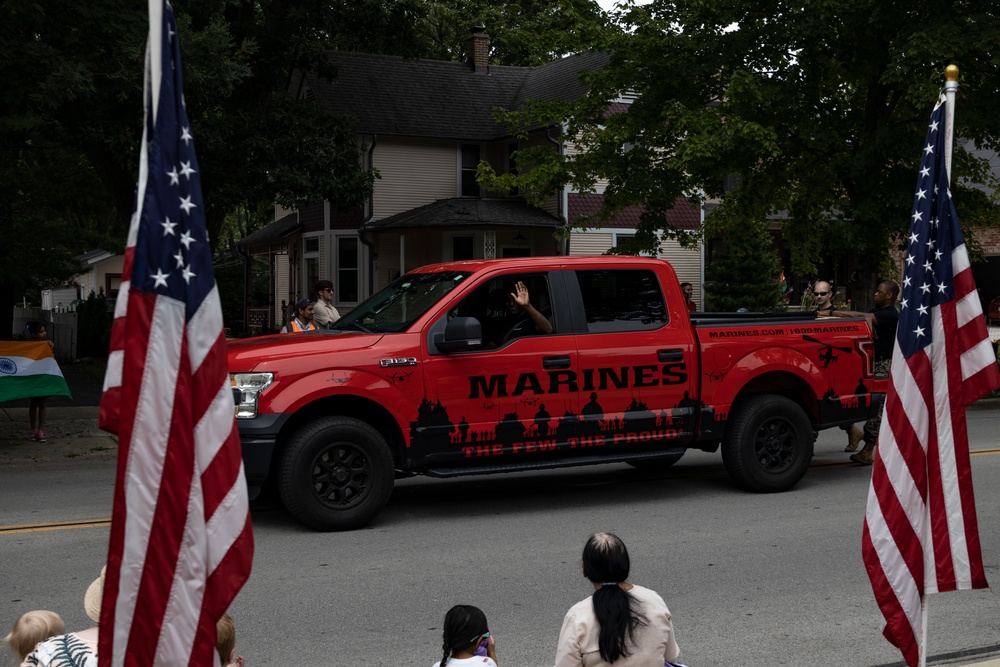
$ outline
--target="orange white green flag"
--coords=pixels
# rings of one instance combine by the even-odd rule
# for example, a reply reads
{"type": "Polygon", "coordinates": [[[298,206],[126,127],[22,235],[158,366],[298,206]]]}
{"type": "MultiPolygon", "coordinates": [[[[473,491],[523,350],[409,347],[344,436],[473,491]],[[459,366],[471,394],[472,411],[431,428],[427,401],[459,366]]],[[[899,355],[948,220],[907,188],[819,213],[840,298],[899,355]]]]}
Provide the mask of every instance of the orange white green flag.
{"type": "Polygon", "coordinates": [[[0,345],[0,402],[33,397],[54,396],[64,396],[72,398],[69,388],[53,355],[51,345],[46,341],[18,342],[2,341],[0,345]]]}

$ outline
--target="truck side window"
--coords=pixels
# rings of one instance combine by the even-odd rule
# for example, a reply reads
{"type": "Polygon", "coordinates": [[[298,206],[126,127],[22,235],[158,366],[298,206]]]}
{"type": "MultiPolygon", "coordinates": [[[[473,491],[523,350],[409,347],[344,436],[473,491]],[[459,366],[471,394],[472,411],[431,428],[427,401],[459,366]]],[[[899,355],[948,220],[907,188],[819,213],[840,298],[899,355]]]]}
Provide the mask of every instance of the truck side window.
{"type": "Polygon", "coordinates": [[[545,274],[513,274],[496,278],[479,287],[459,305],[455,314],[461,316],[475,317],[482,324],[483,342],[484,349],[499,347],[518,337],[537,335],[542,335],[551,331],[540,331],[523,310],[511,306],[509,296],[515,289],[516,282],[522,282],[528,290],[531,306],[550,323],[552,322],[551,303],[548,279],[545,274]]]}
{"type": "Polygon", "coordinates": [[[656,329],[669,322],[664,298],[656,275],[650,270],[581,270],[576,272],[583,300],[588,332],[593,333],[640,331],[656,329]]]}

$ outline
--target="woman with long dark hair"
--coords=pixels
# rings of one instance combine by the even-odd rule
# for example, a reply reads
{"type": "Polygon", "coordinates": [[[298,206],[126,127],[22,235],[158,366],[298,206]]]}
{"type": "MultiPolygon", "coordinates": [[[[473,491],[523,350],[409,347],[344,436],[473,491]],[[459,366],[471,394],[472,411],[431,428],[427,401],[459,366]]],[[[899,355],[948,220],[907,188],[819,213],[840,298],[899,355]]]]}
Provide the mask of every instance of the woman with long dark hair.
{"type": "Polygon", "coordinates": [[[608,533],[596,533],[589,538],[583,551],[582,566],[584,576],[593,583],[595,591],[592,596],[574,605],[566,614],[560,634],[555,663],[557,667],[660,667],[666,662],[675,662],[680,652],[675,639],[670,612],[661,596],[649,589],[629,583],[630,560],[627,548],[618,536],[608,533]]]}

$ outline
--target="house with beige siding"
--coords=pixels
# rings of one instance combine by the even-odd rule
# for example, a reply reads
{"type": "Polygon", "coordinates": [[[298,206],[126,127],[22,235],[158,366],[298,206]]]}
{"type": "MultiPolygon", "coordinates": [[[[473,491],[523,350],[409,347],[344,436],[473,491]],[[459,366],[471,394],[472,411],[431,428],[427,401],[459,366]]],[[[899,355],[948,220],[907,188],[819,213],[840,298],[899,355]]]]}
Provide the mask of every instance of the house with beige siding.
{"type": "MultiPolygon", "coordinates": [[[[239,242],[249,255],[267,255],[271,274],[272,299],[270,304],[256,304],[248,319],[263,329],[277,329],[288,305],[305,296],[315,298],[311,288],[319,278],[334,282],[334,304],[342,314],[405,272],[430,263],[468,259],[604,253],[638,224],[638,213],[624,215],[607,227],[566,232],[602,198],[600,193],[559,192],[538,206],[529,205],[520,193],[488,192],[475,181],[480,161],[488,162],[498,174],[517,170],[512,154],[520,148],[546,144],[559,151],[575,150],[558,126],[538,127],[519,140],[508,127],[495,121],[495,109],[518,109],[528,100],[574,99],[587,93],[579,73],[601,68],[609,61],[606,53],[580,53],[537,67],[494,66],[487,63],[488,37],[482,30],[470,33],[466,51],[471,54],[468,63],[408,59],[360,53],[329,54],[338,76],[332,82],[307,73],[295,88],[331,111],[355,118],[364,165],[379,173],[369,203],[345,214],[321,201],[297,211],[276,210],[275,223],[239,242]]],[[[660,255],[675,262],[682,279],[701,286],[700,254],[666,242],[660,255]]],[[[681,200],[676,216],[693,230],[701,219],[697,208],[681,200]]]]}

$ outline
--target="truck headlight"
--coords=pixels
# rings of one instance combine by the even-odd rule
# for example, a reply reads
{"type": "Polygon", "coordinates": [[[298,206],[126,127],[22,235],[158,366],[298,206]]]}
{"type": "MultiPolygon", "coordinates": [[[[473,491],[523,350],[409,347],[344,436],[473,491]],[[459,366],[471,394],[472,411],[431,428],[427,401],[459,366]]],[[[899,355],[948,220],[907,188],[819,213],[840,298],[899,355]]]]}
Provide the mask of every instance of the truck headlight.
{"type": "Polygon", "coordinates": [[[273,380],[273,373],[232,373],[230,377],[230,382],[233,392],[235,407],[235,416],[239,419],[250,419],[256,417],[258,397],[261,393],[273,380]]]}

